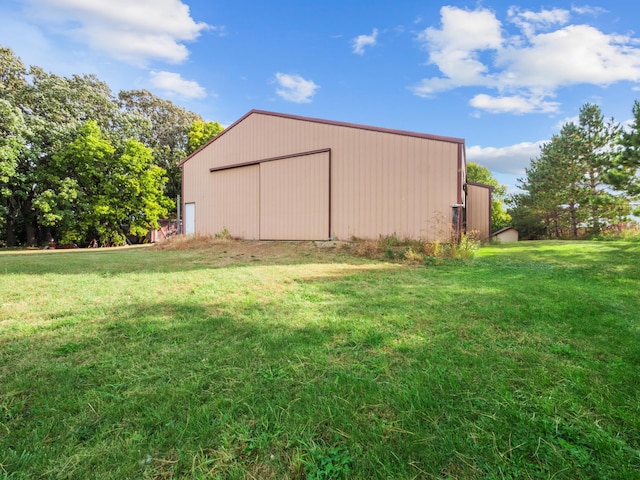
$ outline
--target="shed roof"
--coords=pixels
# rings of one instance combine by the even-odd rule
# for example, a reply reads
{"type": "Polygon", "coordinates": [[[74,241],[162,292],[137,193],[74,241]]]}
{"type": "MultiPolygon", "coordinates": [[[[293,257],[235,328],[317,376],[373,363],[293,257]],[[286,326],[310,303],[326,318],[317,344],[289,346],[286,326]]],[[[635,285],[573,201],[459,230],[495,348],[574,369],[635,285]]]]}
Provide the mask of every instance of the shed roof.
{"type": "Polygon", "coordinates": [[[288,119],[322,124],[377,132],[421,138],[459,144],[464,145],[464,139],[453,137],[435,135],[410,131],[384,128],[366,125],[349,123],[301,116],[268,111],[253,109],[247,113],[231,125],[225,129],[218,135],[210,140],[186,157],[179,165],[181,166],[201,150],[205,148],[210,144],[214,142],[243,121],[251,115],[256,114],[284,118],[288,119]]]}
{"type": "Polygon", "coordinates": [[[505,227],[501,229],[492,233],[492,236],[495,236],[510,230],[513,230],[517,232],[517,231],[518,230],[513,227],[505,227]]]}

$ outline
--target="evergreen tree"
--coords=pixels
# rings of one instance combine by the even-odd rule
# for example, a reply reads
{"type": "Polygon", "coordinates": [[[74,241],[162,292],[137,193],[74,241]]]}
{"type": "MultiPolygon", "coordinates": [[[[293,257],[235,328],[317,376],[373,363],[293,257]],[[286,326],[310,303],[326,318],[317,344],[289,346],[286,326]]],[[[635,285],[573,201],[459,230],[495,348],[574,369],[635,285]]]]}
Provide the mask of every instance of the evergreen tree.
{"type": "Polygon", "coordinates": [[[632,110],[634,119],[628,130],[622,131],[618,141],[619,151],[613,158],[613,165],[608,174],[608,182],[617,190],[622,192],[635,200],[640,194],[640,103],[636,99],[632,110]]]}
{"type": "Polygon", "coordinates": [[[611,119],[606,123],[600,109],[597,105],[587,103],[580,109],[579,120],[579,128],[580,136],[578,146],[581,163],[585,170],[585,191],[584,202],[589,212],[588,222],[591,233],[598,234],[603,226],[628,213],[628,202],[623,198],[612,194],[609,187],[608,181],[610,177],[609,172],[614,168],[613,157],[613,148],[616,143],[620,127],[611,119]]]}

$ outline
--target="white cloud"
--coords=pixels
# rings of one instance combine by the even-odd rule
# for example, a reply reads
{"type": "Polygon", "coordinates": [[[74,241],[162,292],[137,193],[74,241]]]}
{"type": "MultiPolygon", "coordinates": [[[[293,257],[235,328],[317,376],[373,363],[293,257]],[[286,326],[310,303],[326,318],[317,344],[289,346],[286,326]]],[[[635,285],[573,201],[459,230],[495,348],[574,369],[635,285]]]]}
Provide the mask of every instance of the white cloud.
{"type": "Polygon", "coordinates": [[[310,103],[318,88],[321,88],[311,80],[307,80],[296,74],[285,74],[279,72],[275,74],[277,83],[280,87],[275,92],[283,99],[296,103],[310,103]]]}
{"type": "Polygon", "coordinates": [[[519,114],[532,113],[550,113],[557,112],[560,104],[556,102],[549,102],[545,101],[540,98],[531,97],[526,97],[518,95],[493,97],[485,94],[478,94],[471,99],[470,103],[473,107],[493,113],[508,113],[510,112],[519,114]]]}
{"type": "Polygon", "coordinates": [[[371,35],[360,35],[354,39],[353,44],[353,53],[363,55],[366,47],[374,46],[376,44],[378,33],[378,29],[374,28],[371,35]]]}
{"type": "Polygon", "coordinates": [[[526,167],[530,166],[530,160],[539,156],[540,148],[546,141],[540,141],[536,142],[525,142],[509,146],[501,147],[488,147],[474,146],[468,147],[466,151],[467,161],[474,162],[487,167],[493,172],[509,175],[524,175],[526,167]]]}
{"type": "Polygon", "coordinates": [[[102,51],[115,58],[134,64],[140,65],[156,59],[174,63],[183,62],[188,57],[189,51],[183,43],[195,40],[203,30],[213,28],[205,23],[194,21],[187,5],[178,0],[88,0],[30,0],[34,7],[33,14],[55,25],[61,32],[72,36],[79,41],[87,43],[93,49],[102,51]]]}
{"type": "Polygon", "coordinates": [[[556,8],[549,10],[542,9],[539,13],[527,10],[522,11],[517,7],[511,7],[508,11],[508,17],[510,21],[519,27],[527,37],[531,37],[538,30],[545,30],[551,28],[555,25],[565,25],[569,20],[570,12],[567,10],[556,8]]]}
{"type": "Polygon", "coordinates": [[[627,35],[607,34],[589,25],[570,25],[570,11],[561,9],[543,10],[536,12],[511,7],[508,12],[508,20],[520,30],[520,35],[509,35],[494,13],[482,7],[472,11],[448,6],[441,9],[441,24],[439,28],[429,27],[419,34],[418,39],[429,53],[429,63],[438,67],[442,75],[421,80],[411,88],[416,96],[431,97],[440,92],[460,87],[483,87],[496,90],[499,96],[477,95],[471,100],[472,105],[493,113],[544,113],[556,111],[560,104],[547,100],[554,97],[557,89],[578,84],[592,84],[604,86],[621,81],[640,82],[640,40],[627,35]]]}
{"type": "Polygon", "coordinates": [[[636,47],[638,42],[626,36],[607,35],[591,26],[583,25],[570,25],[560,30],[535,36],[529,45],[523,48],[508,48],[498,54],[497,64],[505,67],[501,76],[502,83],[506,86],[513,86],[531,88],[541,88],[551,92],[559,87],[586,83],[606,85],[620,81],[640,81],[640,49],[636,47]]]}
{"type": "Polygon", "coordinates": [[[157,88],[170,95],[176,95],[188,99],[200,99],[206,97],[206,90],[196,82],[183,79],[180,74],[166,71],[150,71],[150,82],[153,87],[157,88]]]}
{"type": "Polygon", "coordinates": [[[580,6],[576,6],[572,6],[572,11],[580,15],[587,15],[596,16],[609,12],[605,9],[600,7],[593,7],[588,5],[580,6]]]}
{"type": "Polygon", "coordinates": [[[491,11],[484,9],[470,11],[446,6],[441,8],[442,25],[440,29],[430,27],[419,34],[418,38],[429,52],[429,63],[437,66],[445,76],[424,80],[413,90],[418,96],[430,96],[439,91],[443,91],[460,86],[486,85],[492,82],[486,75],[488,68],[479,59],[478,52],[485,50],[496,50],[500,48],[503,42],[500,24],[491,11]]]}

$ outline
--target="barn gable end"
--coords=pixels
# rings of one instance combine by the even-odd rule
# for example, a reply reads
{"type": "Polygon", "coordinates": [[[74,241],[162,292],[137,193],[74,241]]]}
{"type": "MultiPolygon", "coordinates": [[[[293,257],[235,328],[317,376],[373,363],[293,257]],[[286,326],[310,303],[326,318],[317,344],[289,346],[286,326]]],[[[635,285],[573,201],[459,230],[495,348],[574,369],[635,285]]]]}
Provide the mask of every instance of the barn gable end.
{"type": "Polygon", "coordinates": [[[456,209],[464,208],[465,159],[462,139],[328,121],[254,110],[250,112],[183,161],[183,201],[193,205],[195,233],[214,234],[226,229],[234,236],[250,239],[309,240],[372,238],[387,235],[435,240],[450,236],[452,228],[461,229],[462,217],[456,209]]]}

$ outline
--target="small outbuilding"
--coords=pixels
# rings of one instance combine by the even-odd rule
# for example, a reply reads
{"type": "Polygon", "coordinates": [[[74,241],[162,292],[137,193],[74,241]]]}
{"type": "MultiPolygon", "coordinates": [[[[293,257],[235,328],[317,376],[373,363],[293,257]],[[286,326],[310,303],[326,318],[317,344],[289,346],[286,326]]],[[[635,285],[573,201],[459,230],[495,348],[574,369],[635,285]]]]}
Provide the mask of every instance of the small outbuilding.
{"type": "Polygon", "coordinates": [[[512,227],[506,227],[497,231],[492,234],[492,238],[501,243],[519,242],[519,231],[512,227]]]}
{"type": "MultiPolygon", "coordinates": [[[[183,211],[185,234],[213,234],[225,231],[237,238],[268,240],[314,240],[368,238],[390,235],[431,240],[446,240],[467,230],[476,230],[488,239],[490,232],[490,216],[482,206],[471,218],[467,215],[470,199],[467,194],[465,147],[464,139],[339,122],[257,110],[252,110],[181,162],[183,173],[183,211]]],[[[482,202],[491,194],[490,187],[475,184],[482,202]]]]}

